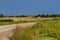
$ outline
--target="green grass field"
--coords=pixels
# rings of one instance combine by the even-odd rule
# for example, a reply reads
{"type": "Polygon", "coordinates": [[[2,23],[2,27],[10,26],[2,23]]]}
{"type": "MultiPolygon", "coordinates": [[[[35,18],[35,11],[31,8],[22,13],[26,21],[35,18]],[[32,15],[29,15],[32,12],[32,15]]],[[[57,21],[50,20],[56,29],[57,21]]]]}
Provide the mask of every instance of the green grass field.
{"type": "Polygon", "coordinates": [[[21,29],[17,28],[14,30],[14,35],[9,39],[12,40],[60,40],[60,20],[40,20],[42,21],[37,21],[37,24],[32,27],[24,28],[19,28],[21,29]]]}
{"type": "Polygon", "coordinates": [[[25,20],[23,21],[19,21],[7,22],[0,22],[0,26],[5,25],[17,24],[24,23],[34,22],[36,21],[29,21],[25,20]]]}

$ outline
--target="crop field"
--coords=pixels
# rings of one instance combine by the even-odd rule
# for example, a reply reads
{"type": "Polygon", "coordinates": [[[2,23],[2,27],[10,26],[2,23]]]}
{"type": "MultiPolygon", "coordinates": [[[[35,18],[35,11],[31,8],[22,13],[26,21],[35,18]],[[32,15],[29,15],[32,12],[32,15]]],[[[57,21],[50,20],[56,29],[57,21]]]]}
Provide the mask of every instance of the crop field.
{"type": "Polygon", "coordinates": [[[56,19],[52,20],[43,20],[37,21],[37,24],[32,27],[20,28],[21,29],[17,28],[14,30],[14,35],[9,39],[12,40],[60,40],[60,20],[56,19]]]}

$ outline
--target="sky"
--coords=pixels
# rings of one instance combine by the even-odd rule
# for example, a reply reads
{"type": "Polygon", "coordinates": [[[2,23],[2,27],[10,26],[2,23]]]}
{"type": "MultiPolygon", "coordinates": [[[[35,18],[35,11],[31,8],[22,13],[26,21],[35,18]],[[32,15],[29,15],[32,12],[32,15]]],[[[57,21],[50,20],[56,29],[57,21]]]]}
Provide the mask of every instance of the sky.
{"type": "Polygon", "coordinates": [[[5,15],[32,15],[45,14],[60,14],[60,0],[0,0],[0,13],[4,14],[5,15]]]}

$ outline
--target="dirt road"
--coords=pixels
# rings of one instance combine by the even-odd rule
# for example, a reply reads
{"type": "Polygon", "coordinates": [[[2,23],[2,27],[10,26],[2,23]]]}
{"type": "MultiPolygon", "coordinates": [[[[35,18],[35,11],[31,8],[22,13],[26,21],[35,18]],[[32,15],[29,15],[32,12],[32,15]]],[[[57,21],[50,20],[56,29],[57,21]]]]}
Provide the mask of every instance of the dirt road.
{"type": "Polygon", "coordinates": [[[0,40],[9,40],[8,37],[11,37],[13,34],[12,30],[16,28],[17,27],[23,27],[32,26],[36,24],[36,22],[32,22],[30,23],[26,23],[18,24],[10,25],[0,26],[0,40]]]}

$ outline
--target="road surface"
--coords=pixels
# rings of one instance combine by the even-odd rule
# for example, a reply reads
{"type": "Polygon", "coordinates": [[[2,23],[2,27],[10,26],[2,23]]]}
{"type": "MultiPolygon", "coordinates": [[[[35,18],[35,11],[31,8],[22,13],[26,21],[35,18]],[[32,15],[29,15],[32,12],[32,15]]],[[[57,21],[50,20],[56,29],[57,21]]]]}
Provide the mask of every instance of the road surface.
{"type": "Polygon", "coordinates": [[[13,28],[14,29],[17,27],[23,27],[32,26],[36,24],[36,22],[30,22],[32,23],[28,23],[16,24],[10,25],[0,26],[0,40],[10,40],[8,38],[12,36],[13,34],[12,30],[13,32],[13,28]]]}

